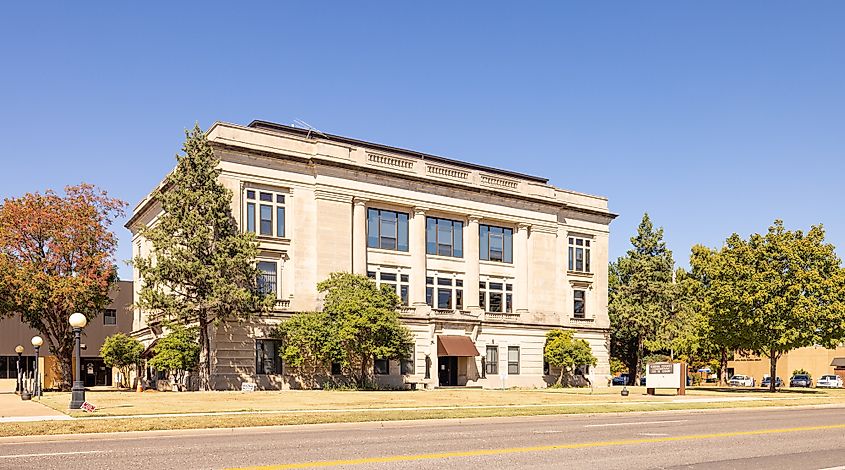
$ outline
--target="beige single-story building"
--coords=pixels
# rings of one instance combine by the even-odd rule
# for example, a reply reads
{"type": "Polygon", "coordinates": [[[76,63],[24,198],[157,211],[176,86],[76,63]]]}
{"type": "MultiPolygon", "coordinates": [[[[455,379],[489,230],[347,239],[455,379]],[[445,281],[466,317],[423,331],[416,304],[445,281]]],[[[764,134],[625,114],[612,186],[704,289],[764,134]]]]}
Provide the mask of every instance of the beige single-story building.
{"type": "MultiPolygon", "coordinates": [[[[81,350],[83,378],[86,387],[103,386],[111,386],[118,383],[118,371],[106,366],[100,354],[100,349],[106,337],[119,333],[129,334],[132,330],[133,314],[132,306],[133,296],[133,281],[117,281],[110,291],[111,303],[102,313],[93,318],[83,330],[81,342],[85,347],[81,350]]],[[[20,318],[14,316],[0,321],[0,392],[14,391],[16,387],[18,356],[14,349],[19,345],[25,347],[20,359],[21,369],[26,373],[35,373],[35,351],[30,339],[39,334],[44,340],[39,356],[38,367],[39,376],[44,389],[57,388],[60,378],[60,374],[55,356],[51,355],[45,335],[33,329],[21,322],[20,318]]]]}
{"type": "MultiPolygon", "coordinates": [[[[796,349],[785,354],[778,360],[777,369],[777,376],[787,383],[795,370],[802,369],[810,373],[814,382],[823,375],[837,374],[845,381],[845,347],[841,346],[834,349],[828,349],[817,346],[796,349]]],[[[762,381],[763,377],[770,375],[770,362],[768,357],[753,355],[738,355],[733,360],[728,362],[728,375],[731,376],[739,374],[753,376],[758,384],[762,381]]]]}
{"type": "MultiPolygon", "coordinates": [[[[278,389],[300,386],[279,358],[280,342],[270,336],[273,327],[293,314],[320,309],[321,299],[315,286],[333,272],[352,272],[371,277],[378,284],[394,287],[403,302],[399,315],[414,335],[413,356],[409,361],[378,360],[374,367],[377,380],[384,385],[398,387],[410,381],[429,388],[449,386],[512,387],[545,387],[557,374],[544,366],[543,351],[547,331],[557,328],[570,329],[589,343],[599,363],[588,372],[596,385],[606,385],[609,371],[607,296],[609,223],[617,216],[608,210],[608,199],[555,187],[543,178],[345,137],[257,120],[246,126],[217,122],[206,133],[221,163],[220,182],[232,191],[232,213],[242,230],[255,232],[260,243],[261,286],[278,298],[275,309],[248,322],[220,324],[212,335],[212,380],[214,389],[240,388],[243,382],[256,383],[259,388],[278,389]]],[[[126,226],[133,234],[133,256],[150,256],[151,246],[139,230],[154,223],[162,208],[151,194],[138,204],[126,226]]],[[[146,311],[135,310],[133,334],[148,345],[162,334],[146,311]]],[[[584,170],[572,160],[573,175],[584,170]]]]}

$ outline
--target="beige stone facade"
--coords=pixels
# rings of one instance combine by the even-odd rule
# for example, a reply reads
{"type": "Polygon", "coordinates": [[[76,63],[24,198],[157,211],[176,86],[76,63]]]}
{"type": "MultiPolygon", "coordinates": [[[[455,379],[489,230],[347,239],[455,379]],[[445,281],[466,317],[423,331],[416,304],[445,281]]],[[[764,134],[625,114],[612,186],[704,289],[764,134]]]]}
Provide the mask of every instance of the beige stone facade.
{"type": "MultiPolygon", "coordinates": [[[[260,373],[264,364],[255,358],[272,326],[297,312],[319,309],[322,302],[315,285],[337,270],[364,274],[394,286],[406,302],[399,313],[415,337],[413,363],[389,362],[388,373],[375,376],[384,384],[398,386],[410,381],[429,387],[444,385],[544,387],[553,377],[544,373],[543,349],[545,333],[554,328],[568,328],[589,342],[600,363],[588,373],[602,386],[609,371],[607,297],[608,227],[615,215],[608,211],[607,199],[552,187],[545,179],[446,159],[441,157],[264,122],[254,122],[248,126],[216,123],[207,132],[222,165],[221,182],[234,193],[231,210],[243,229],[257,231],[261,250],[259,264],[267,273],[267,286],[278,294],[277,310],[248,323],[223,324],[213,337],[213,375],[216,388],[237,388],[243,382],[255,382],[264,389],[296,386],[285,373],[260,373]],[[467,336],[480,355],[455,357],[437,355],[440,336],[467,336]]],[[[149,196],[138,205],[127,227],[133,232],[133,255],[149,255],[149,246],[138,234],[139,227],[154,223],[160,208],[149,196]]],[[[135,335],[149,343],[158,333],[147,324],[144,312],[135,311],[135,335]]]]}

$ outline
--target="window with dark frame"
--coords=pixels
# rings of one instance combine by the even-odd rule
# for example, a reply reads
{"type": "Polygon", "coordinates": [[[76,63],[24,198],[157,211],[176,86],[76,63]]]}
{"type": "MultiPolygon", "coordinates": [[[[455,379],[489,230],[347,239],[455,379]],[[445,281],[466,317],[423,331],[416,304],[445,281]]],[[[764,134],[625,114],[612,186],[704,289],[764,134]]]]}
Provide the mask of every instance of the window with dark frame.
{"type": "Polygon", "coordinates": [[[402,305],[406,306],[409,305],[409,275],[386,270],[380,270],[376,271],[368,271],[367,276],[375,281],[379,287],[386,285],[392,288],[400,298],[402,305]]]}
{"type": "Polygon", "coordinates": [[[115,309],[105,309],[103,315],[104,325],[117,325],[116,311],[115,309]]]}
{"type": "Polygon", "coordinates": [[[464,308],[463,299],[463,280],[454,278],[454,276],[447,274],[437,274],[436,276],[426,276],[426,303],[433,308],[448,310],[460,310],[464,308]]]}
{"type": "Polygon", "coordinates": [[[246,231],[269,237],[284,238],[286,234],[285,224],[286,220],[285,209],[286,198],[285,194],[272,191],[252,189],[246,189],[245,194],[246,203],[245,210],[245,219],[246,231]]]}
{"type": "Polygon", "coordinates": [[[573,291],[574,306],[573,304],[573,317],[582,319],[586,317],[585,305],[586,297],[586,291],[579,289],[573,291]]]}
{"type": "Polygon", "coordinates": [[[498,346],[492,345],[488,345],[486,348],[485,365],[485,371],[486,375],[490,375],[494,376],[498,374],[498,360],[499,362],[498,353],[499,349],[498,346]]]}
{"type": "Polygon", "coordinates": [[[426,217],[426,254],[453,257],[463,257],[463,252],[462,248],[463,242],[463,222],[454,220],[431,217],[426,217]]]}
{"type": "Polygon", "coordinates": [[[367,243],[369,248],[374,248],[406,252],[409,251],[408,226],[408,213],[370,208],[368,211],[367,234],[367,243]]]}
{"type": "Polygon", "coordinates": [[[482,281],[479,284],[479,304],[481,308],[488,312],[498,312],[511,313],[513,310],[513,285],[511,280],[497,279],[498,280],[482,281]]]}
{"type": "Polygon", "coordinates": [[[374,360],[374,373],[377,375],[389,375],[389,359],[379,358],[374,360]]]}
{"type": "Polygon", "coordinates": [[[278,285],[278,263],[274,261],[258,261],[257,267],[259,271],[258,284],[258,290],[261,295],[274,295],[278,298],[279,294],[278,285]]]}
{"type": "Polygon", "coordinates": [[[282,360],[280,355],[280,351],[282,342],[280,340],[268,339],[255,339],[256,349],[256,373],[260,375],[277,375],[282,374],[282,360]]]}
{"type": "Polygon", "coordinates": [[[509,263],[513,263],[513,229],[480,224],[479,227],[479,259],[483,260],[509,263]]]}
{"type": "Polygon", "coordinates": [[[568,271],[590,273],[591,269],[590,253],[591,247],[591,240],[586,238],[578,237],[568,237],[568,271]]]}
{"type": "Polygon", "coordinates": [[[520,348],[517,346],[508,346],[508,375],[519,375],[520,371],[520,348]]]}

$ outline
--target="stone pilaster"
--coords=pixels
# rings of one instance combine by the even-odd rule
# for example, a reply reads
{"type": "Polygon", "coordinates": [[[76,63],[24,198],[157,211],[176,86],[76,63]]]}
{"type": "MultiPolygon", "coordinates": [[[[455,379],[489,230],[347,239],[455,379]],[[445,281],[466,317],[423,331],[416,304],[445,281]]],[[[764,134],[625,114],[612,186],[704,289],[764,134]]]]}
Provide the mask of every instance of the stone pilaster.
{"type": "Polygon", "coordinates": [[[528,238],[530,228],[530,224],[520,223],[517,227],[517,231],[514,238],[514,260],[516,271],[514,307],[517,313],[527,313],[529,302],[529,279],[528,281],[529,261],[528,238]]]}
{"type": "Polygon", "coordinates": [[[410,302],[412,306],[425,306],[426,272],[426,208],[418,207],[414,208],[413,215],[409,223],[409,238],[411,258],[410,295],[410,302]]]}
{"type": "Polygon", "coordinates": [[[471,214],[468,218],[468,223],[464,235],[463,245],[464,249],[465,276],[464,285],[464,308],[471,311],[476,310],[480,310],[479,301],[479,286],[480,276],[479,253],[479,223],[480,217],[471,214]]]}
{"type": "Polygon", "coordinates": [[[354,198],[353,203],[353,228],[352,241],[353,245],[352,250],[353,257],[352,262],[354,274],[366,275],[367,271],[367,216],[366,207],[367,199],[359,198],[354,198]]]}

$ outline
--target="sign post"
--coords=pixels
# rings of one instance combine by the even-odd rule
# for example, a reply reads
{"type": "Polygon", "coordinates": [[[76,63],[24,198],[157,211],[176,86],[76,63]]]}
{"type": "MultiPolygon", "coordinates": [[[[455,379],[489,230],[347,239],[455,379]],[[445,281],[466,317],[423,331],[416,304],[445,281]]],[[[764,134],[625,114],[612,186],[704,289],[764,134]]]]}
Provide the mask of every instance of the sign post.
{"type": "Polygon", "coordinates": [[[646,380],[647,394],[651,395],[655,395],[655,389],[675,389],[678,395],[685,395],[687,368],[685,363],[660,362],[656,363],[648,364],[647,369],[646,380]]]}

